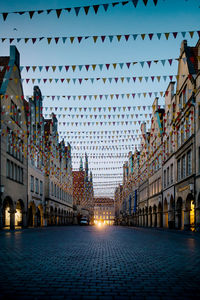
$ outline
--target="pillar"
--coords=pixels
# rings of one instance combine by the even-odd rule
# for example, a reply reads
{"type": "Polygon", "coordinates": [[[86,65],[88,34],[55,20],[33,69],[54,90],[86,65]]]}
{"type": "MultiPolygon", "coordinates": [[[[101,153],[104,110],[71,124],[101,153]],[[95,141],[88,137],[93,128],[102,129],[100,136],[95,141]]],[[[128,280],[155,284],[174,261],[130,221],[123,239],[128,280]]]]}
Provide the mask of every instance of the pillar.
{"type": "Polygon", "coordinates": [[[14,209],[10,209],[10,229],[14,230],[15,228],[15,210],[14,209]]]}

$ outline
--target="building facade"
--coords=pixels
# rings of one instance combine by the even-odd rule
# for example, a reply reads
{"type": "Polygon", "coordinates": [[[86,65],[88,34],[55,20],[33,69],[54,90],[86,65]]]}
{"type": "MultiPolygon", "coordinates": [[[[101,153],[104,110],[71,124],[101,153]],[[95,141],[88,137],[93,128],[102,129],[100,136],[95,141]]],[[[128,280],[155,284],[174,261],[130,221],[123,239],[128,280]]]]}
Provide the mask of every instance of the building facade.
{"type": "Polygon", "coordinates": [[[72,172],[71,147],[69,144],[65,145],[64,141],[59,142],[57,130],[57,120],[54,114],[51,119],[45,120],[42,113],[42,96],[39,87],[35,86],[33,92],[33,97],[27,100],[24,99],[20,70],[20,56],[16,46],[10,46],[10,57],[0,57],[0,96],[1,100],[0,113],[0,218],[0,228],[9,228],[13,229],[17,227],[54,225],[69,224],[73,222],[73,191],[72,172]]]}
{"type": "Polygon", "coordinates": [[[94,200],[94,224],[104,223],[106,225],[113,225],[114,223],[115,217],[115,213],[114,200],[109,198],[104,197],[98,198],[95,197],[94,200]]]}
{"type": "MultiPolygon", "coordinates": [[[[141,128],[141,145],[139,151],[135,149],[135,154],[139,155],[139,169],[133,172],[132,177],[130,195],[137,189],[137,202],[136,209],[131,210],[128,215],[128,220],[134,219],[133,225],[138,226],[161,227],[182,229],[199,230],[200,222],[200,141],[200,103],[199,91],[200,87],[200,65],[199,61],[200,45],[200,41],[193,47],[188,46],[185,40],[181,44],[177,78],[177,82],[170,82],[165,93],[165,109],[160,109],[158,102],[158,98],[156,98],[152,106],[152,112],[151,127],[145,135],[144,124],[141,128]]],[[[125,192],[122,195],[122,204],[127,202],[127,196],[125,192]]],[[[121,205],[122,214],[128,213],[125,206],[121,205]]],[[[122,188],[127,190],[126,183],[123,182],[122,188]]],[[[126,219],[126,225],[131,224],[126,219]]],[[[118,218],[118,223],[123,223],[118,218]]],[[[127,170],[127,175],[130,171],[131,170],[127,170]]],[[[130,168],[127,162],[127,167],[130,168]]]]}
{"type": "Polygon", "coordinates": [[[20,56],[15,46],[10,46],[10,57],[0,57],[0,63],[1,67],[0,72],[0,95],[1,99],[0,124],[0,128],[1,132],[0,137],[0,197],[0,227],[8,227],[13,229],[17,226],[27,226],[27,191],[28,187],[27,148],[27,128],[26,117],[24,107],[24,96],[21,82],[20,65],[20,56]]]}

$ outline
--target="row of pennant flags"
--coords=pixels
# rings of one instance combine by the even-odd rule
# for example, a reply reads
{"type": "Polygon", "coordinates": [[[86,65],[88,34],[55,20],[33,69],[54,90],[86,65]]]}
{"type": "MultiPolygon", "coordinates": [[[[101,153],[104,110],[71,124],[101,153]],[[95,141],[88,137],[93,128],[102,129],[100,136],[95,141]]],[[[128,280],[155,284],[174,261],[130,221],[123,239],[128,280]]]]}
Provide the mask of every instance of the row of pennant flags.
{"type": "Polygon", "coordinates": [[[134,83],[138,82],[139,83],[152,81],[150,82],[155,82],[156,79],[158,83],[159,83],[161,79],[165,82],[168,80],[172,81],[174,80],[178,80],[179,78],[183,78],[183,79],[188,77],[190,79],[197,75],[188,74],[190,75],[181,74],[183,75],[160,75],[146,76],[124,77],[112,77],[80,78],[20,78],[22,79],[16,78],[3,78],[3,82],[7,82],[12,81],[18,84],[18,82],[29,84],[30,83],[34,84],[37,83],[39,84],[44,83],[42,84],[49,83],[47,84],[54,83],[64,83],[71,84],[69,83],[77,84],[77,83],[81,85],[83,82],[89,82],[92,84],[98,82],[100,82],[104,84],[107,83],[111,84],[112,83],[134,83]]]}
{"type": "MultiPolygon", "coordinates": [[[[20,72],[24,71],[28,73],[30,71],[34,72],[37,71],[41,72],[43,71],[47,72],[52,71],[52,72],[59,71],[59,72],[66,71],[66,72],[70,71],[74,72],[78,70],[79,71],[90,71],[90,70],[94,71],[99,70],[99,71],[112,69],[115,70],[118,68],[122,70],[125,66],[128,70],[131,66],[140,65],[143,69],[145,65],[146,66],[151,67],[153,63],[157,65],[159,62],[163,66],[165,66],[167,62],[171,67],[173,62],[178,62],[183,61],[185,65],[187,59],[188,58],[185,57],[181,58],[172,58],[153,60],[144,61],[124,62],[107,63],[99,64],[95,64],[73,65],[55,65],[41,66],[43,65],[38,66],[36,65],[32,66],[26,65],[28,66],[20,66],[20,72]]],[[[10,66],[6,66],[0,65],[0,72],[4,71],[8,71],[10,70],[10,66]]],[[[189,59],[191,63],[195,63],[195,59],[192,55],[189,59]]],[[[17,69],[17,67],[13,67],[13,68],[14,73],[17,69]]],[[[200,62],[200,56],[197,56],[196,60],[197,58],[200,62]]]]}
{"type": "Polygon", "coordinates": [[[46,13],[48,15],[54,12],[58,19],[60,18],[61,14],[65,13],[65,12],[69,13],[73,13],[77,17],[81,11],[83,12],[86,17],[91,9],[95,14],[96,16],[98,13],[100,8],[102,8],[104,12],[107,12],[109,8],[113,8],[119,5],[120,5],[120,9],[121,8],[128,4],[131,4],[136,8],[139,2],[143,3],[145,7],[147,6],[148,2],[152,2],[156,7],[158,0],[128,0],[126,1],[120,1],[108,3],[99,4],[87,5],[75,7],[55,8],[42,9],[32,10],[15,11],[9,12],[0,12],[0,16],[1,14],[5,22],[8,16],[9,15],[13,14],[21,16],[27,14],[31,20],[36,14],[39,15],[46,13]]]}
{"type": "Polygon", "coordinates": [[[53,41],[56,46],[60,41],[61,43],[62,41],[64,45],[68,40],[72,45],[75,41],[79,44],[84,41],[92,41],[94,44],[98,41],[103,43],[108,40],[111,44],[114,40],[118,42],[123,41],[127,42],[131,39],[130,38],[134,41],[136,41],[140,36],[140,40],[143,41],[148,38],[151,42],[151,40],[156,37],[159,41],[162,37],[163,38],[168,41],[170,37],[174,39],[176,39],[178,35],[182,38],[192,38],[197,35],[198,38],[200,38],[200,30],[192,30],[194,31],[172,32],[151,33],[147,33],[125,34],[109,35],[81,36],[76,36],[54,37],[44,37],[46,36],[38,37],[0,37],[0,40],[2,43],[7,42],[10,44],[24,42],[26,45],[29,41],[33,44],[46,40],[48,45],[50,45],[53,41]]]}
{"type": "MultiPolygon", "coordinates": [[[[122,112],[129,111],[129,113],[132,109],[133,111],[137,110],[139,111],[142,109],[143,111],[150,110],[152,109],[152,105],[140,105],[136,106],[126,106],[120,107],[122,106],[118,106],[110,107],[112,106],[106,107],[48,107],[43,107],[43,111],[48,111],[48,110],[57,112],[58,111],[67,111],[71,112],[72,111],[77,112],[75,111],[83,112],[81,111],[85,112],[89,111],[89,112],[93,111],[94,112],[98,111],[99,112],[104,111],[104,112],[108,111],[109,112],[113,111],[114,112],[119,111],[117,112],[124,111],[122,112]]],[[[159,108],[164,108],[164,105],[160,105],[159,108]]],[[[169,106],[170,109],[171,105],[171,103],[169,106]]]]}
{"type": "MultiPolygon", "coordinates": [[[[96,115],[98,114],[92,115],[94,114],[88,115],[70,114],[56,114],[57,119],[63,119],[68,118],[77,119],[81,118],[79,119],[130,119],[128,118],[132,119],[137,118],[135,119],[142,118],[151,118],[152,116],[151,112],[150,114],[145,113],[145,114],[108,114],[103,114],[105,115],[100,114],[96,115]]],[[[51,116],[51,114],[44,114],[45,119],[46,118],[50,118],[51,116]]]]}
{"type": "MultiPolygon", "coordinates": [[[[161,96],[159,97],[167,96],[169,95],[169,91],[152,91],[154,92],[148,91],[150,92],[136,92],[138,93],[133,92],[120,94],[111,94],[81,95],[48,95],[42,96],[42,100],[53,100],[51,101],[58,100],[56,101],[63,100],[104,100],[113,99],[117,100],[120,98],[124,99],[125,97],[126,99],[133,98],[133,99],[136,97],[140,98],[141,96],[145,98],[147,97],[151,98],[152,97],[156,97],[161,96]]],[[[0,99],[5,100],[9,98],[14,99],[14,98],[19,99],[19,98],[24,99],[24,96],[14,94],[16,95],[9,94],[11,95],[6,94],[2,95],[0,95],[0,99]]],[[[27,96],[27,98],[31,98],[33,101],[34,97],[32,96],[27,96]]],[[[73,108],[69,108],[70,112],[73,108]]],[[[37,99],[35,100],[39,100],[39,98],[37,99]]]]}

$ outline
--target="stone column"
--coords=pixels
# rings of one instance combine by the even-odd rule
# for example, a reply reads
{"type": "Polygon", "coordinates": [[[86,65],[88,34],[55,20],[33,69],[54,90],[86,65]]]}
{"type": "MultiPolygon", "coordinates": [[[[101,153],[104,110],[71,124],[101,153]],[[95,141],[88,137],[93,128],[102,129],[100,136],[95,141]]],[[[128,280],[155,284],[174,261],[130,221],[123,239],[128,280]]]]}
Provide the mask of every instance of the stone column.
{"type": "Polygon", "coordinates": [[[157,215],[157,227],[162,227],[162,212],[158,212],[157,215]]]}
{"type": "Polygon", "coordinates": [[[153,223],[152,226],[155,227],[158,225],[156,224],[157,222],[156,216],[157,217],[156,213],[153,213],[153,221],[152,219],[153,223]]]}
{"type": "Polygon", "coordinates": [[[15,210],[14,209],[10,209],[10,229],[14,230],[15,228],[15,210]]]}
{"type": "Polygon", "coordinates": [[[149,215],[145,214],[145,227],[148,227],[148,216],[149,215]]]}
{"type": "Polygon", "coordinates": [[[25,228],[27,227],[27,213],[24,211],[22,211],[22,227],[25,228]]]}
{"type": "Polygon", "coordinates": [[[152,217],[150,212],[148,215],[148,227],[152,227],[152,217]]]}

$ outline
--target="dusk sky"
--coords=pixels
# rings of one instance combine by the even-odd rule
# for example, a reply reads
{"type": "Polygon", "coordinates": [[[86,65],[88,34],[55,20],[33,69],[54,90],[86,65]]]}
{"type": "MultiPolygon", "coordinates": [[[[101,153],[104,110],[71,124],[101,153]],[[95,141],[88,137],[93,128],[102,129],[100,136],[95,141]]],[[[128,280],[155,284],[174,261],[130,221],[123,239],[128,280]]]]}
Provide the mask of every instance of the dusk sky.
{"type": "MultiPolygon", "coordinates": [[[[159,0],[156,6],[149,0],[145,8],[143,0],[139,0],[136,9],[131,2],[124,5],[109,6],[106,13],[101,5],[96,15],[91,7],[86,16],[82,7],[77,17],[74,10],[62,12],[58,20],[54,10],[48,16],[46,12],[38,15],[36,12],[31,20],[27,13],[23,15],[9,14],[5,22],[0,15],[0,56],[9,56],[9,40],[2,42],[1,38],[18,38],[59,37],[112,35],[179,32],[175,39],[171,33],[167,41],[163,33],[160,40],[155,34],[151,41],[147,36],[143,41],[140,35],[135,41],[132,36],[126,42],[123,36],[118,43],[116,36],[111,43],[108,37],[102,42],[99,37],[95,44],[92,38],[82,39],[79,44],[76,38],[72,45],[68,38],[64,44],[60,38],[57,45],[53,39],[49,45],[46,38],[33,44],[30,39],[25,45],[24,40],[19,41],[15,40],[11,43],[17,46],[20,53],[21,66],[53,66],[57,67],[54,73],[51,67],[47,73],[44,67],[41,72],[37,67],[35,72],[31,69],[27,72],[25,67],[22,72],[22,78],[32,78],[41,79],[41,83],[23,80],[24,97],[32,95],[34,85],[39,85],[43,96],[56,96],[54,100],[50,97],[43,97],[44,114],[48,115],[55,110],[50,108],[58,108],[56,113],[62,116],[57,120],[61,123],[58,129],[60,136],[66,136],[65,141],[72,144],[72,154],[97,153],[107,155],[127,154],[135,149],[135,144],[139,144],[135,135],[135,141],[126,135],[132,134],[124,131],[131,130],[133,135],[140,133],[140,124],[133,124],[135,120],[145,121],[144,113],[150,114],[151,110],[138,110],[138,106],[151,106],[155,97],[139,97],[137,93],[166,91],[169,81],[169,75],[176,75],[178,63],[175,59],[179,57],[180,47],[183,36],[180,32],[187,32],[185,38],[191,46],[196,44],[198,37],[197,33],[191,38],[188,31],[200,31],[200,2],[195,0],[159,0]],[[168,76],[165,82],[162,77],[159,82],[155,80],[144,80],[140,83],[138,79],[123,82],[114,80],[104,83],[100,80],[92,82],[83,80],[81,84],[77,80],[75,84],[71,81],[43,83],[43,78],[97,78],[155,76],[163,76],[168,76]],[[136,93],[135,98],[119,97],[97,99],[93,98],[84,100],[62,97],[58,98],[57,96],[68,95],[92,95],[131,94],[136,93]],[[121,116],[118,120],[118,114],[129,114],[129,118],[124,121],[129,121],[129,125],[96,125],[97,122],[123,121],[121,116]],[[101,146],[107,146],[115,145],[116,149],[102,150],[85,149],[81,147],[101,146]],[[95,124],[88,126],[63,125],[63,122],[95,122],[95,124]],[[93,109],[89,112],[89,107],[121,107],[121,111],[114,111],[93,109]],[[113,64],[114,63],[124,63],[123,69],[118,65],[115,70],[111,65],[108,71],[105,65],[100,69],[99,64],[113,64]],[[146,61],[160,60],[173,59],[171,66],[167,60],[163,66],[162,62],[152,63],[150,69],[146,61]],[[80,70],[78,65],[87,65],[96,63],[97,67],[94,72],[91,66],[87,72],[85,66],[80,70]],[[74,139],[76,131],[93,132],[93,134],[81,133],[81,139],[74,139]],[[110,134],[99,134],[102,138],[95,137],[94,131],[110,131],[110,134]],[[66,73],[65,66],[77,65],[76,70],[73,72],[71,67],[66,73]],[[127,145],[130,149],[119,149],[120,144],[127,145]],[[130,111],[122,112],[122,107],[131,107],[130,111]],[[106,115],[95,119],[89,116],[94,115],[106,115]],[[131,114],[139,114],[138,118],[131,119],[131,114]],[[107,115],[117,115],[116,117],[109,120],[107,115]],[[79,111],[80,107],[88,109],[84,112],[79,111]],[[142,68],[142,63],[132,64],[132,62],[145,62],[142,68]],[[130,68],[126,67],[127,62],[131,62],[130,68]],[[128,141],[120,142],[121,138],[128,139],[128,141]],[[64,66],[60,72],[58,66],[64,66]],[[117,137],[108,139],[108,135],[117,137]],[[77,118],[77,114],[85,116],[77,118]],[[116,134],[117,130],[124,133],[116,134]],[[70,111],[70,107],[77,108],[70,111]],[[93,144],[99,140],[103,142],[93,144]],[[69,131],[69,134],[63,133],[69,131]]],[[[105,178],[94,177],[98,174],[117,174],[122,175],[122,165],[126,158],[89,158],[89,167],[93,168],[95,195],[109,195],[113,197],[114,185],[109,182],[120,181],[121,176],[109,177],[107,186],[99,182],[105,182],[105,178]]],[[[83,6],[106,3],[112,3],[112,1],[77,1],[12,1],[0,1],[0,13],[6,12],[47,9],[54,9],[83,6]]],[[[73,168],[79,167],[80,158],[73,158],[73,168]]],[[[159,97],[160,105],[164,104],[163,98],[159,97]]]]}

